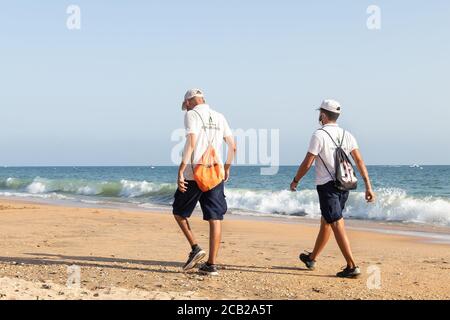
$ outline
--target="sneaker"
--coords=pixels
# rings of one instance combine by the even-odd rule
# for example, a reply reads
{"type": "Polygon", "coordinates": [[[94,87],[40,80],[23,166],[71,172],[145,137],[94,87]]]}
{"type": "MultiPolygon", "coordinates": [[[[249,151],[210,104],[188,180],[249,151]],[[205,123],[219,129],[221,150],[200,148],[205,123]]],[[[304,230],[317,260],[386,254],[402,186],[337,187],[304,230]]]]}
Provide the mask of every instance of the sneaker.
{"type": "Polygon", "coordinates": [[[350,268],[348,266],[340,272],[339,272],[335,275],[340,278],[356,278],[360,276],[361,274],[360,267],[350,268]]]}
{"type": "Polygon", "coordinates": [[[183,271],[188,271],[192,269],[206,256],[206,252],[199,247],[198,247],[190,253],[187,261],[183,267],[183,271]]]}
{"type": "Polygon", "coordinates": [[[314,270],[315,268],[316,261],[315,261],[310,258],[311,254],[312,253],[306,253],[308,254],[302,253],[299,257],[300,259],[306,266],[309,270],[314,270]]]}
{"type": "Polygon", "coordinates": [[[205,263],[204,264],[203,263],[199,269],[199,272],[204,275],[214,276],[218,276],[219,274],[216,266],[214,265],[209,265],[205,263]]]}

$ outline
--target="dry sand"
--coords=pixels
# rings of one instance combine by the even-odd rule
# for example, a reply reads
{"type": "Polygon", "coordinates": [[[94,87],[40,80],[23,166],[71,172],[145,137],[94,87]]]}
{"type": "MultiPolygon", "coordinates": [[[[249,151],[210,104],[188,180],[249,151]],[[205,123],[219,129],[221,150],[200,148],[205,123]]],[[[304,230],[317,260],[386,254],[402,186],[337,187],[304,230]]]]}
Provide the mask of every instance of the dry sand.
{"type": "MultiPolygon", "coordinates": [[[[202,276],[194,272],[186,274],[179,271],[190,249],[170,214],[101,209],[75,208],[28,203],[11,200],[0,200],[0,299],[450,299],[450,245],[429,243],[409,237],[354,230],[349,231],[355,255],[364,274],[357,280],[337,279],[334,275],[345,263],[333,239],[319,261],[315,272],[305,270],[297,258],[300,250],[311,249],[319,226],[293,223],[228,219],[224,222],[224,234],[220,257],[220,276],[211,278],[202,276]],[[67,268],[73,265],[80,267],[80,289],[66,286],[70,273],[67,268]],[[377,289],[366,285],[373,282],[374,270],[381,271],[381,287],[377,289]]],[[[208,225],[197,217],[192,220],[192,226],[202,246],[208,248],[208,225]]]]}

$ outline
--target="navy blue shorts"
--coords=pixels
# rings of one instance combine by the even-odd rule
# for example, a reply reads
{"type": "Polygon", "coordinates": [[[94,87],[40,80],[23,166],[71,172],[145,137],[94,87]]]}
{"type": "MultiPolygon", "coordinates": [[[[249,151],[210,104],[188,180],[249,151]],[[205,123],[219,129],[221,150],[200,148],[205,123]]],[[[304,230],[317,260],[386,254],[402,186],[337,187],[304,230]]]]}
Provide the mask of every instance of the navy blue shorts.
{"type": "Polygon", "coordinates": [[[181,217],[188,218],[191,216],[199,201],[203,214],[203,219],[207,221],[212,220],[223,220],[224,216],[227,211],[227,205],[224,192],[224,184],[223,182],[213,189],[207,192],[202,192],[195,181],[187,181],[187,191],[183,193],[177,189],[174,197],[173,208],[173,214],[181,217]]]}
{"type": "Polygon", "coordinates": [[[323,185],[317,186],[317,190],[319,195],[320,207],[323,218],[325,219],[327,223],[331,224],[340,220],[343,218],[343,211],[349,196],[349,191],[342,191],[336,188],[333,180],[323,185]]]}

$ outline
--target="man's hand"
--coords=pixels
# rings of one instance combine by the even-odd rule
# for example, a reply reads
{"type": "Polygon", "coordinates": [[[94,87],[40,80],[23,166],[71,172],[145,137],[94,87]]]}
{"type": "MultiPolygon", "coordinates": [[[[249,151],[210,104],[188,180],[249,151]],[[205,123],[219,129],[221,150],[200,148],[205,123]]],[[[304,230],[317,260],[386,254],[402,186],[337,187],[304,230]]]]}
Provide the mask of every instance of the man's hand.
{"type": "Polygon", "coordinates": [[[182,174],[181,173],[178,177],[178,183],[177,181],[178,186],[178,190],[183,193],[185,193],[187,190],[187,184],[184,178],[184,175],[182,174]]]}
{"type": "Polygon", "coordinates": [[[368,203],[372,203],[375,202],[376,196],[372,189],[372,187],[367,169],[360,152],[359,149],[356,149],[351,152],[351,154],[360,173],[364,180],[366,187],[365,198],[368,203]]]}
{"type": "Polygon", "coordinates": [[[368,203],[371,203],[375,202],[376,198],[376,196],[372,189],[366,189],[365,198],[368,203]]]}
{"type": "Polygon", "coordinates": [[[293,180],[290,186],[290,190],[294,192],[297,191],[298,183],[294,181],[293,180]]]}
{"type": "Polygon", "coordinates": [[[228,182],[228,181],[230,177],[230,169],[236,153],[236,144],[234,140],[233,136],[226,136],[228,137],[224,137],[224,142],[225,141],[228,147],[227,161],[225,162],[224,169],[225,173],[224,182],[228,182]]]}
{"type": "Polygon", "coordinates": [[[228,181],[230,177],[230,167],[226,168],[223,170],[225,171],[224,182],[228,182],[228,181]]]}
{"type": "Polygon", "coordinates": [[[298,185],[303,178],[307,173],[316,159],[316,156],[308,152],[299,168],[295,177],[290,186],[290,190],[294,192],[298,190],[297,189],[298,185]]]}
{"type": "Polygon", "coordinates": [[[186,192],[187,188],[187,183],[185,182],[184,173],[188,163],[190,163],[191,160],[190,160],[194,150],[194,147],[196,143],[196,138],[195,134],[189,134],[187,137],[185,147],[183,153],[183,158],[180,164],[178,171],[178,177],[177,182],[178,186],[178,190],[183,193],[186,192]]]}

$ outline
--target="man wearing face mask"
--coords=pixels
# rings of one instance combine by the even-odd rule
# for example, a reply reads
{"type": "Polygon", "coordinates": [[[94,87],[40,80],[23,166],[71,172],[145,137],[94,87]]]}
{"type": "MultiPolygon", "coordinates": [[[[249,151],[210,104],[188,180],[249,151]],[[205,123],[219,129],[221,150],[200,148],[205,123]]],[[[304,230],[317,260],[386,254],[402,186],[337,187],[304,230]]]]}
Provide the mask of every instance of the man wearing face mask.
{"type": "Polygon", "coordinates": [[[184,272],[192,269],[206,256],[206,252],[200,248],[188,221],[199,201],[203,214],[203,219],[209,222],[210,228],[210,244],[209,257],[206,263],[200,266],[200,273],[208,275],[218,275],[216,261],[221,239],[221,223],[227,210],[227,205],[224,193],[224,183],[229,179],[231,166],[236,150],[234,139],[227,121],[223,115],[213,110],[205,103],[204,94],[200,89],[191,89],[185,95],[182,109],[186,112],[184,121],[186,132],[186,143],[183,154],[183,158],[178,171],[178,188],[174,196],[173,213],[176,220],[191,247],[191,252],[183,268],[184,272]],[[211,144],[218,153],[217,159],[224,172],[224,181],[209,191],[203,192],[195,181],[193,169],[207,149],[211,144]],[[224,166],[222,162],[220,153],[224,140],[228,146],[228,157],[224,166]]]}
{"type": "Polygon", "coordinates": [[[335,154],[338,145],[342,147],[346,155],[351,155],[364,181],[366,189],[365,196],[368,203],[375,201],[375,195],[372,188],[367,169],[363,160],[357,143],[353,135],[339,127],[336,122],[341,113],[341,106],[336,100],[326,100],[321,103],[319,120],[321,128],[314,133],[310,143],[309,150],[290,187],[292,191],[296,191],[299,183],[315,161],[316,182],[322,216],[320,229],[313,252],[300,255],[300,260],[311,270],[315,269],[316,260],[325,247],[330,237],[332,231],[340,249],[346,260],[348,266],[342,271],[337,273],[337,277],[354,278],[360,276],[360,271],[355,262],[345,228],[343,216],[343,212],[349,195],[349,191],[343,191],[337,188],[335,182],[335,154]]]}

